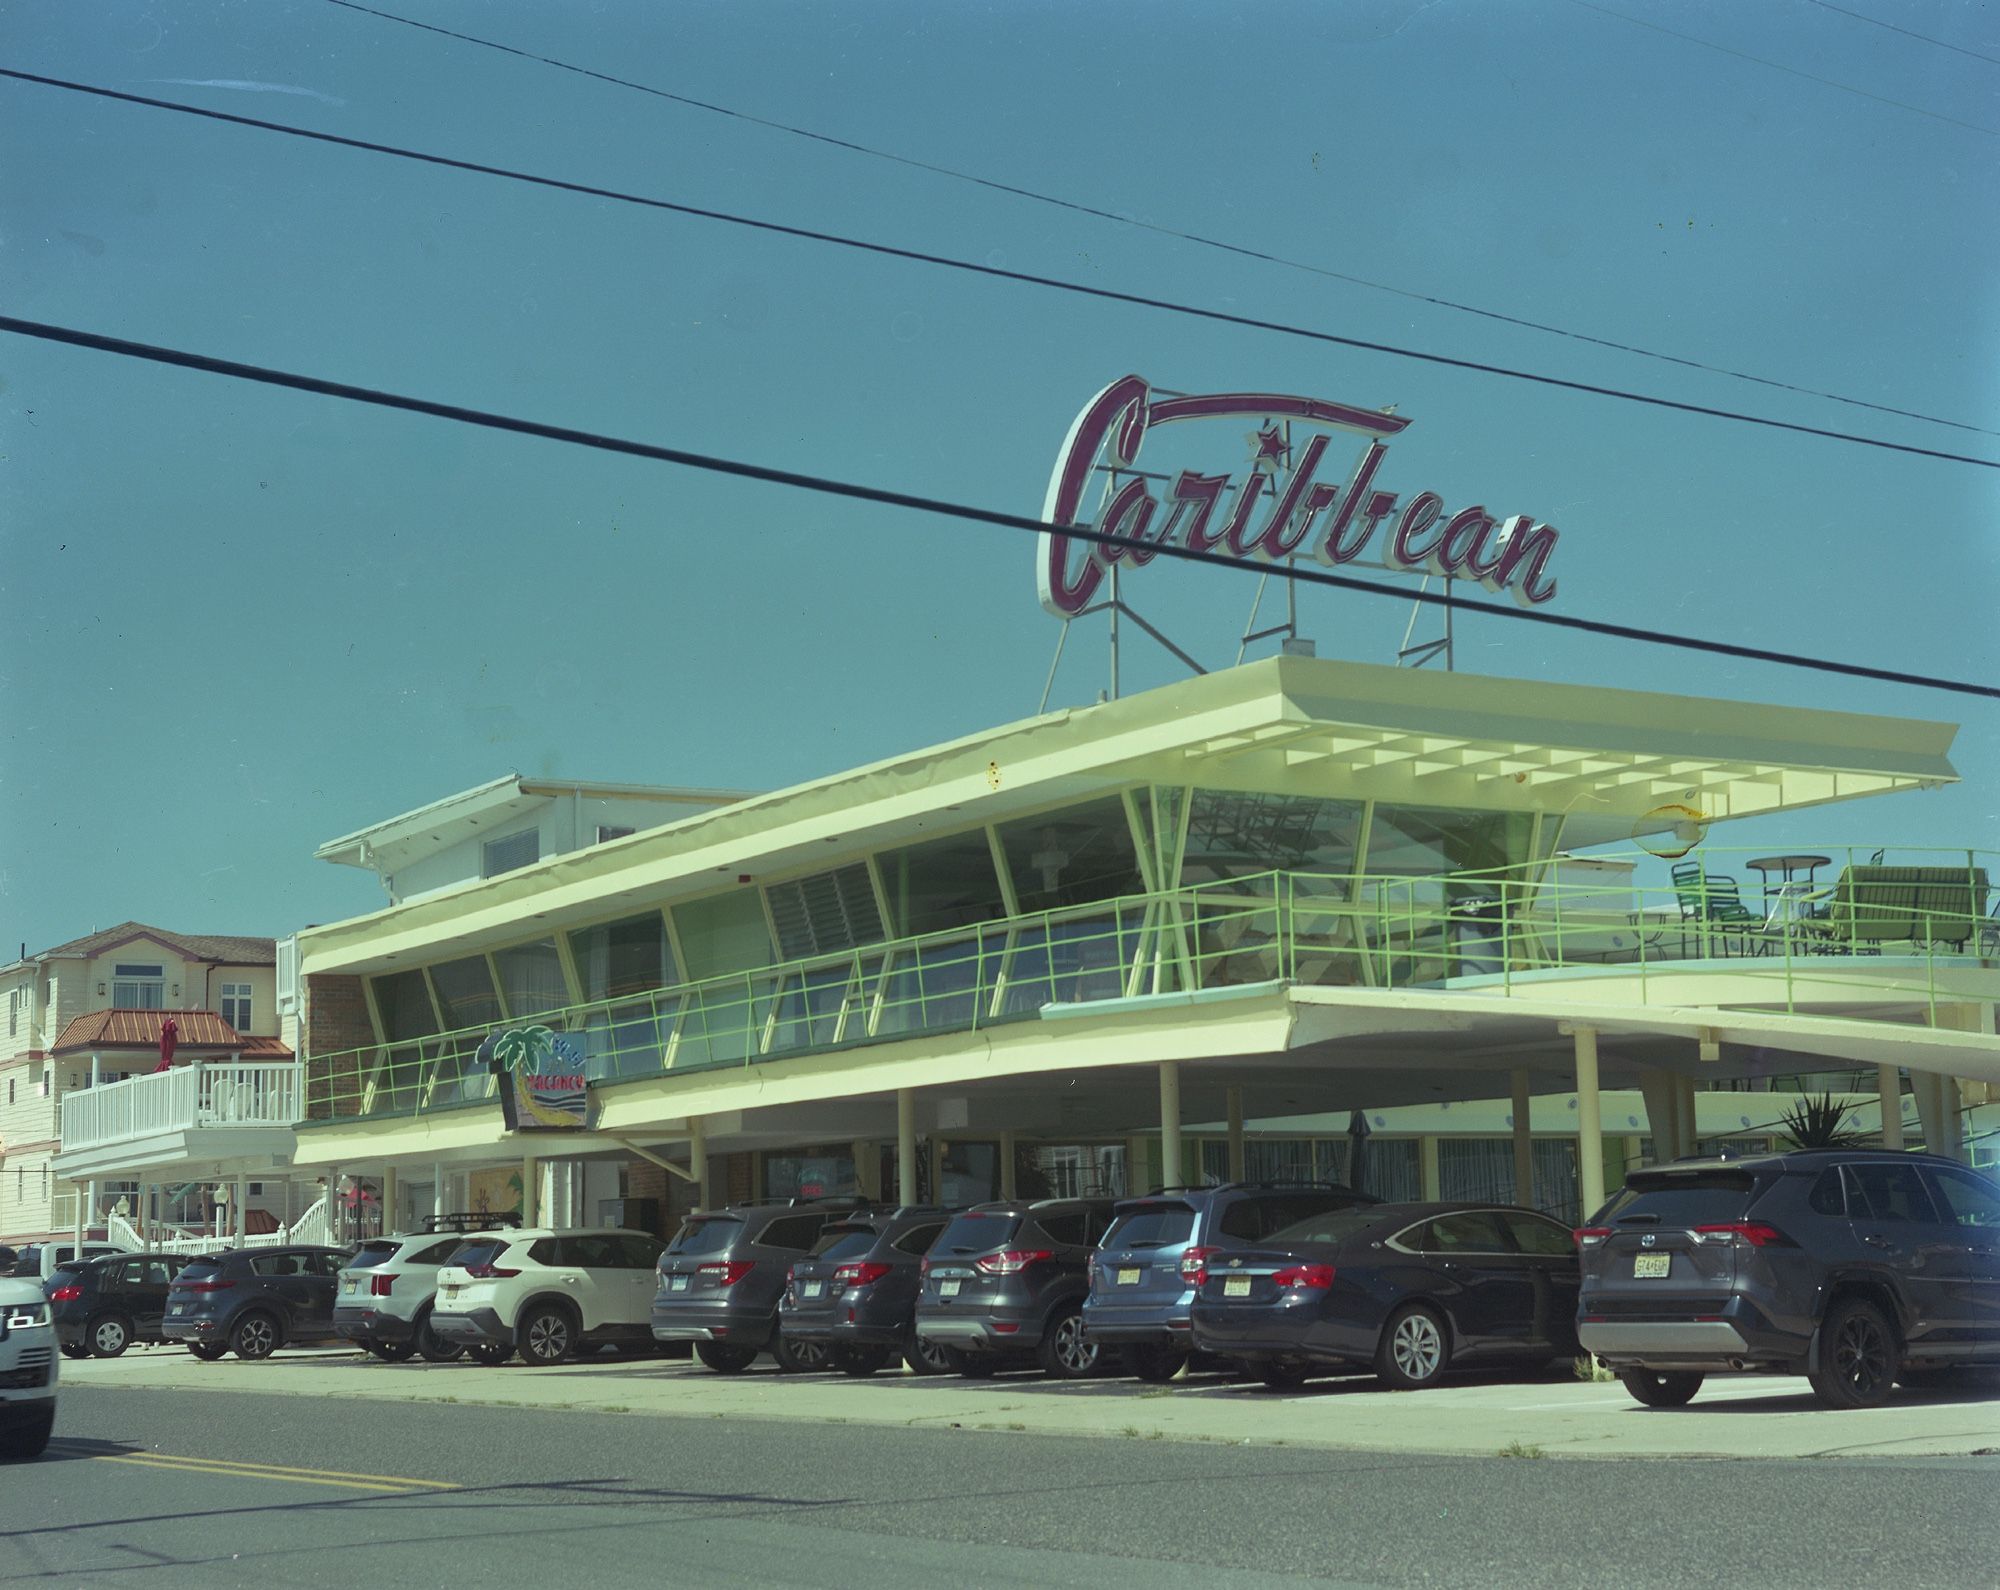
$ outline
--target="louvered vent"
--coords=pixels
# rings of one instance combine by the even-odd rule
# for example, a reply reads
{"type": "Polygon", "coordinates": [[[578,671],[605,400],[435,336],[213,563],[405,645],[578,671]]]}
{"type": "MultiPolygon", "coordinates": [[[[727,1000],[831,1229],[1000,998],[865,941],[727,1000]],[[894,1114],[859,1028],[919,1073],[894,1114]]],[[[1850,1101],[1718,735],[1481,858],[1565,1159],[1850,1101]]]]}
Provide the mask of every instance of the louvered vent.
{"type": "Polygon", "coordinates": [[[767,897],[778,936],[781,959],[800,959],[881,941],[884,935],[866,865],[857,863],[831,871],[767,887],[767,897]]]}

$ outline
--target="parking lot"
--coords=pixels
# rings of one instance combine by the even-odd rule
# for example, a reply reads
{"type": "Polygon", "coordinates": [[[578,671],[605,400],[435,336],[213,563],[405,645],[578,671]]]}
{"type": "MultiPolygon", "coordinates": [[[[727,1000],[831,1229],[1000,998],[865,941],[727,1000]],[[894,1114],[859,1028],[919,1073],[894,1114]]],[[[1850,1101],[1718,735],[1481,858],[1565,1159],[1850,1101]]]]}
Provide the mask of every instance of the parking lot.
{"type": "Polygon", "coordinates": [[[1288,1393],[1218,1374],[1194,1374],[1157,1388],[1119,1377],[1054,1383],[1031,1371],[982,1381],[887,1374],[860,1381],[837,1375],[779,1375],[763,1360],[751,1374],[721,1377],[685,1360],[602,1358],[548,1368],[383,1362],[349,1351],[287,1350],[267,1360],[200,1362],[176,1347],[135,1347],[120,1358],[65,1362],[64,1384],[466,1404],[701,1418],[1014,1431],[1053,1435],[1518,1457],[1616,1457],[1815,1458],[2000,1454],[2000,1376],[1969,1379],[1952,1392],[1904,1388],[1883,1408],[1836,1412],[1816,1405],[1803,1378],[1714,1378],[1687,1409],[1642,1408],[1618,1385],[1553,1374],[1537,1379],[1466,1378],[1423,1393],[1390,1393],[1369,1377],[1317,1380],[1288,1393]]]}

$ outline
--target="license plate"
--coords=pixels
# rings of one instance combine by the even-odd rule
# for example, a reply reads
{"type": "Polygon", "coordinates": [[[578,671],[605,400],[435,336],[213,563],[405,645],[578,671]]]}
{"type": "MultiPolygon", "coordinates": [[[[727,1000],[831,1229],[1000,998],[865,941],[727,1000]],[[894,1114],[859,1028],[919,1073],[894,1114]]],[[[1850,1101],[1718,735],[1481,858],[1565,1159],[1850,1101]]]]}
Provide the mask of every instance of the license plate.
{"type": "Polygon", "coordinates": [[[448,1285],[441,1288],[441,1295],[447,1301],[455,1300],[460,1290],[457,1286],[448,1285]]]}
{"type": "Polygon", "coordinates": [[[823,1283],[818,1280],[802,1282],[801,1291],[802,1298],[817,1298],[823,1295],[823,1283]]]}
{"type": "Polygon", "coordinates": [[[1248,1297],[1251,1292],[1251,1278],[1246,1276],[1225,1277],[1223,1296],[1228,1297],[1248,1297]]]}
{"type": "Polygon", "coordinates": [[[1122,1286],[1139,1284],[1141,1276],[1141,1271],[1138,1267],[1118,1268],[1115,1274],[1115,1284],[1122,1286]]]}
{"type": "Polygon", "coordinates": [[[685,1275],[674,1275],[669,1278],[668,1287],[669,1292],[684,1292],[688,1290],[689,1284],[689,1277],[685,1275]]]}
{"type": "Polygon", "coordinates": [[[187,1310],[187,1305],[183,1303],[177,1303],[170,1306],[168,1313],[175,1315],[183,1315],[187,1310]]]}
{"type": "Polygon", "coordinates": [[[1671,1254],[1641,1254],[1634,1257],[1634,1278],[1665,1278],[1670,1275],[1672,1259],[1671,1254]]]}
{"type": "Polygon", "coordinates": [[[354,1278],[343,1278],[341,1285],[341,1289],[344,1294],[351,1294],[355,1292],[358,1281],[354,1278]]]}
{"type": "Polygon", "coordinates": [[[962,1284],[959,1280],[946,1280],[939,1283],[939,1295],[943,1298],[951,1298],[958,1295],[962,1284]]]}

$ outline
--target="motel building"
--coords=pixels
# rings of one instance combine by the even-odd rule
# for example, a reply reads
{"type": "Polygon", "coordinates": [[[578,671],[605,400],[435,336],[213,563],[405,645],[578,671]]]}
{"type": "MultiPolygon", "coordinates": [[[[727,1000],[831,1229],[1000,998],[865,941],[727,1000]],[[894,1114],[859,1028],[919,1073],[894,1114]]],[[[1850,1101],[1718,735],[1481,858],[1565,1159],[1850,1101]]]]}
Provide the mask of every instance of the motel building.
{"type": "Polygon", "coordinates": [[[1145,1188],[1234,1177],[1360,1176],[1378,1194],[1514,1199],[1570,1217],[1590,1212],[1627,1168],[1726,1141],[1769,1144],[1797,1079],[1847,1095],[1883,1140],[1984,1160],[1988,1090],[2000,1081],[2000,951],[1987,909],[1989,859],[1976,851],[1886,852],[1813,843],[1816,824],[1866,836],[1864,803],[1952,781],[1947,724],[1280,655],[1084,708],[1057,710],[770,794],[596,789],[641,814],[629,833],[549,851],[508,780],[334,842],[323,856],[424,877],[379,912],[301,932],[281,996],[307,1075],[297,1165],[329,1187],[376,1188],[392,1225],[471,1207],[562,1225],[621,1223],[667,1234],[691,1207],[848,1191],[906,1202],[1145,1188]],[[1731,849],[1732,820],[1799,812],[1788,858],[1731,849]],[[507,1072],[543,1083],[541,1123],[502,1111],[507,1072]],[[541,858],[493,870],[511,842],[541,858]]]}

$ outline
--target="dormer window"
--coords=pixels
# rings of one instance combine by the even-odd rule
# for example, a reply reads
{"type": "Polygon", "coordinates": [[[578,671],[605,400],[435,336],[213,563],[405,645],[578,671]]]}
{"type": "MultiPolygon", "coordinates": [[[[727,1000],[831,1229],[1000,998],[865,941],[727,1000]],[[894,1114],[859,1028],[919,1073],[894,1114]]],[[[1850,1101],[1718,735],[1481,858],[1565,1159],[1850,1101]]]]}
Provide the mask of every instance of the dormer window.
{"type": "Polygon", "coordinates": [[[539,830],[531,828],[518,833],[486,841],[482,848],[482,876],[489,878],[533,864],[540,859],[539,830]]]}

